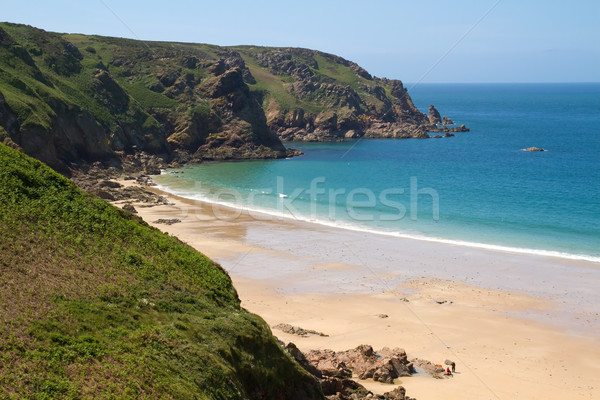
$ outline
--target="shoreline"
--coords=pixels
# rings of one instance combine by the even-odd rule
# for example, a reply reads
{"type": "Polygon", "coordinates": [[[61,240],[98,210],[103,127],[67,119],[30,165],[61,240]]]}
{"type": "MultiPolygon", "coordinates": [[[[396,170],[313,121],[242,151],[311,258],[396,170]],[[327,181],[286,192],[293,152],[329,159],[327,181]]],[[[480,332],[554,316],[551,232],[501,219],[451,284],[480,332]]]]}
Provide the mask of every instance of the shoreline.
{"type": "Polygon", "coordinates": [[[318,219],[299,215],[287,214],[270,210],[251,207],[216,201],[202,196],[181,193],[170,191],[168,187],[160,184],[155,184],[157,189],[166,194],[186,199],[237,210],[246,213],[260,221],[269,220],[278,221],[282,220],[315,224],[336,229],[342,229],[362,233],[412,240],[416,240],[472,248],[517,254],[539,256],[595,263],[600,267],[600,257],[587,254],[569,253],[552,250],[516,247],[507,245],[476,242],[459,239],[455,239],[404,233],[400,231],[387,231],[377,230],[349,223],[329,222],[323,219],[318,219]]]}
{"type": "MultiPolygon", "coordinates": [[[[282,322],[326,333],[328,337],[291,335],[273,328],[273,333],[285,342],[293,341],[302,351],[327,348],[339,351],[370,343],[376,350],[384,346],[405,348],[410,358],[417,357],[440,363],[446,358],[457,360],[457,375],[451,379],[435,380],[422,373],[400,380],[409,396],[424,399],[436,397],[476,399],[501,398],[588,399],[600,390],[593,382],[600,372],[594,361],[600,358],[600,318],[597,313],[594,283],[600,279],[599,270],[593,263],[539,256],[504,253],[408,239],[389,238],[296,221],[258,221],[243,213],[233,221],[220,220],[209,214],[217,209],[224,213],[238,211],[225,207],[181,198],[151,187],[151,191],[167,197],[170,205],[135,208],[146,222],[180,238],[222,265],[229,273],[245,308],[261,316],[272,327],[282,322]],[[182,222],[171,225],[152,223],[160,218],[179,218],[182,222]],[[561,284],[570,295],[557,289],[561,284]]],[[[372,382],[362,383],[377,394],[396,387],[372,382]]]]}

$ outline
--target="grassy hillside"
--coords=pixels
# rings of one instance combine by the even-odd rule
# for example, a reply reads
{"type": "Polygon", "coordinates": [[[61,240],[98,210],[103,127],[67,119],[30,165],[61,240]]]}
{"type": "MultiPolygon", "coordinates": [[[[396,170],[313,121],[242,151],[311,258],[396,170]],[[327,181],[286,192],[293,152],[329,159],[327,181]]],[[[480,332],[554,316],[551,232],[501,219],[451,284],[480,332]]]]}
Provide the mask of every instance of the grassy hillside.
{"type": "Polygon", "coordinates": [[[337,56],[309,49],[244,46],[228,48],[205,44],[139,41],[127,39],[88,35],[51,33],[29,26],[0,22],[0,125],[6,133],[1,139],[7,143],[19,145],[24,151],[56,168],[64,169],[81,162],[122,160],[128,155],[136,156],[142,153],[158,156],[166,163],[176,160],[184,162],[211,159],[281,157],[287,154],[277,135],[286,140],[319,140],[343,136],[350,131],[356,136],[385,137],[427,137],[426,130],[432,128],[426,116],[417,110],[400,81],[375,78],[356,64],[337,56]]]}
{"type": "Polygon", "coordinates": [[[119,160],[125,155],[136,155],[142,152],[160,156],[167,162],[183,152],[186,159],[281,157],[286,155],[283,145],[267,126],[260,102],[250,91],[241,74],[232,69],[233,65],[220,66],[219,61],[226,51],[215,46],[168,43],[149,43],[117,38],[52,33],[28,26],[0,22],[0,124],[8,134],[9,139],[30,154],[56,168],[63,169],[79,162],[119,160]]]}
{"type": "Polygon", "coordinates": [[[0,399],[142,398],[203,399],[269,399],[322,398],[313,380],[281,350],[264,321],[240,308],[239,301],[229,278],[222,268],[177,239],[150,227],[135,217],[77,189],[72,183],[38,161],[0,144],[0,399]]]}

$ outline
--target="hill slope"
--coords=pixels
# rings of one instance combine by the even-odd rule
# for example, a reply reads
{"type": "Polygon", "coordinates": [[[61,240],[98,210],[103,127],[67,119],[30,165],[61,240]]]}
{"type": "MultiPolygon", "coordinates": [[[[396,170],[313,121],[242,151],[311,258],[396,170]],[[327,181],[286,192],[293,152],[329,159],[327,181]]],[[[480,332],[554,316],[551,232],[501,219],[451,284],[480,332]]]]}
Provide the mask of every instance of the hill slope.
{"type": "Polygon", "coordinates": [[[116,166],[132,157],[143,160],[142,154],[152,155],[163,163],[196,161],[212,159],[282,157],[289,155],[280,140],[320,140],[342,137],[428,137],[427,131],[436,129],[424,113],[417,111],[401,81],[375,78],[356,64],[333,55],[307,49],[242,46],[229,48],[203,44],[152,42],[97,36],[52,33],[28,26],[0,22],[0,141],[19,146],[27,153],[62,171],[84,162],[101,161],[116,166]]]}
{"type": "Polygon", "coordinates": [[[283,352],[263,320],[242,309],[229,277],[218,265],[175,238],[162,233],[129,214],[77,189],[73,183],[37,161],[0,143],[0,398],[26,398],[45,399],[66,398],[281,399],[322,399],[317,383],[283,352]]]}

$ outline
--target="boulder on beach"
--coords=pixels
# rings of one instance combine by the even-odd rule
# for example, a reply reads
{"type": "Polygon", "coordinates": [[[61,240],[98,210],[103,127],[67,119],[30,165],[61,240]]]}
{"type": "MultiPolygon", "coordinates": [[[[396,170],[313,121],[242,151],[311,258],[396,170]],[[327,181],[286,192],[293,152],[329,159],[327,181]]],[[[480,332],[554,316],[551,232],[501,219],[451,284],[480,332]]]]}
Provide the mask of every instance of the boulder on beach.
{"type": "Polygon", "coordinates": [[[392,349],[384,348],[376,353],[370,345],[361,345],[354,349],[336,353],[332,350],[313,350],[305,355],[291,342],[285,348],[290,355],[306,370],[319,380],[323,394],[327,400],[364,400],[368,399],[391,400],[415,400],[407,395],[404,386],[399,386],[383,394],[375,394],[351,378],[355,376],[361,379],[371,378],[375,381],[392,384],[393,380],[392,376],[409,376],[413,371],[413,364],[407,360],[405,350],[398,348],[392,349]]]}
{"type": "Polygon", "coordinates": [[[376,381],[387,383],[393,383],[394,379],[403,376],[410,376],[413,371],[413,364],[408,361],[405,350],[398,348],[392,349],[384,348],[376,353],[370,345],[361,345],[354,349],[340,352],[335,352],[331,350],[314,350],[306,354],[306,359],[327,376],[333,376],[338,375],[337,370],[345,371],[349,370],[360,379],[366,379],[370,378],[376,381]]]}

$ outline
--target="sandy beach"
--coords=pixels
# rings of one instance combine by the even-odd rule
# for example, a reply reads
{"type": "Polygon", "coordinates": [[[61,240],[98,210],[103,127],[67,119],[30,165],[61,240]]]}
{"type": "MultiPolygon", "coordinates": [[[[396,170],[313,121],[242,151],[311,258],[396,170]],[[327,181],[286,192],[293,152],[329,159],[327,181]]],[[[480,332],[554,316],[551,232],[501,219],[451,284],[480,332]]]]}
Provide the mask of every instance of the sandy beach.
{"type": "Polygon", "coordinates": [[[456,361],[456,374],[451,378],[436,380],[421,372],[388,385],[365,381],[361,383],[377,394],[390,391],[399,383],[405,387],[409,396],[419,399],[600,399],[600,265],[592,262],[519,254],[356,232],[297,221],[262,218],[237,210],[169,195],[154,188],[149,189],[167,197],[170,204],[148,207],[133,203],[140,216],[150,224],[179,238],[218,262],[228,271],[238,291],[243,307],[265,319],[270,326],[286,323],[321,332],[329,336],[296,336],[273,328],[273,333],[284,342],[293,342],[303,351],[328,348],[338,351],[350,349],[362,344],[371,344],[374,349],[400,347],[405,349],[409,358],[420,358],[442,364],[446,358],[456,361]],[[181,222],[168,225],[153,222],[160,219],[179,218],[181,222]]]}

